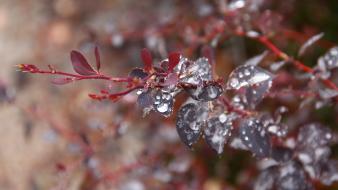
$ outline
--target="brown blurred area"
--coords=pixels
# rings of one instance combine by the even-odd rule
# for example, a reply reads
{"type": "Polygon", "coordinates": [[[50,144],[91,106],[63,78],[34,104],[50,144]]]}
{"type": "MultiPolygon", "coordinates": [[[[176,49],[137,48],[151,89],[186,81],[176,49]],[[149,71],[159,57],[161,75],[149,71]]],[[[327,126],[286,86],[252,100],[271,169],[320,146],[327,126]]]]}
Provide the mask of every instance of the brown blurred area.
{"type": "MultiPolygon", "coordinates": [[[[73,49],[80,49],[88,57],[92,56],[93,47],[91,43],[92,37],[92,29],[108,34],[114,30],[111,24],[119,13],[128,2],[124,1],[62,0],[0,0],[0,55],[1,59],[0,68],[1,100],[0,109],[0,190],[49,189],[64,180],[56,171],[55,164],[67,148],[69,142],[62,138],[58,138],[50,129],[51,122],[61,126],[79,126],[84,124],[80,123],[86,115],[100,115],[101,119],[112,120],[109,110],[114,109],[114,105],[107,106],[103,114],[96,111],[88,112],[86,107],[90,100],[87,95],[91,89],[96,90],[91,83],[78,83],[63,87],[54,86],[50,85],[49,76],[34,76],[17,72],[15,66],[22,63],[35,64],[44,68],[50,64],[61,70],[71,71],[69,60],[69,52],[73,49]]],[[[80,185],[84,178],[84,172],[80,170],[72,175],[72,180],[66,189],[80,189],[80,185]]],[[[140,145],[131,147],[126,153],[132,160],[134,153],[139,150],[140,145]]],[[[104,67],[122,69],[123,66],[106,62],[104,67]]],[[[122,139],[120,143],[133,142],[133,139],[122,139]]],[[[119,53],[112,54],[105,56],[118,58],[119,53]]],[[[118,158],[107,157],[118,164],[118,158]]],[[[73,159],[65,157],[65,161],[73,159]]],[[[108,60],[104,56],[103,60],[108,60]]]]}

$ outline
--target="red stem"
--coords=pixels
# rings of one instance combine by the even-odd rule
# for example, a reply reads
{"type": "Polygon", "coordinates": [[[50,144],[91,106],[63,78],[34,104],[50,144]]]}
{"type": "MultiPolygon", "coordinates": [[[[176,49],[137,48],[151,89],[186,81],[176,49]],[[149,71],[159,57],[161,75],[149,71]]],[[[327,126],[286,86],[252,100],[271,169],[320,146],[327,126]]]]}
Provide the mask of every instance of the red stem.
{"type": "Polygon", "coordinates": [[[93,79],[107,80],[115,82],[128,82],[132,81],[132,79],[128,77],[127,78],[109,77],[102,74],[94,75],[87,75],[89,76],[74,74],[64,72],[56,71],[51,71],[39,70],[37,71],[32,72],[34,73],[45,74],[58,75],[70,77],[72,77],[76,78],[75,80],[93,79]]]}
{"type": "MultiPolygon", "coordinates": [[[[264,45],[269,49],[278,57],[286,61],[290,62],[299,70],[303,71],[312,75],[316,77],[315,72],[315,70],[310,67],[306,66],[304,63],[289,56],[272,43],[266,36],[261,36],[255,37],[247,36],[244,32],[240,31],[237,31],[236,34],[240,36],[244,36],[249,38],[254,39],[258,41],[264,45]]],[[[328,87],[335,90],[338,90],[338,88],[335,83],[327,79],[322,79],[323,83],[328,87]]]]}

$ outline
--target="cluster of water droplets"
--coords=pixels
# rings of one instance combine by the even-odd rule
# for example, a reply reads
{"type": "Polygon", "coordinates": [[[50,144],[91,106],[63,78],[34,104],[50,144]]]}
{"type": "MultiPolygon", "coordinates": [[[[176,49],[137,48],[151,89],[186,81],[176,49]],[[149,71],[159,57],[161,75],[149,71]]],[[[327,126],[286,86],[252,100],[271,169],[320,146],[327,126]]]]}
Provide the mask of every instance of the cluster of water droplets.
{"type": "Polygon", "coordinates": [[[145,115],[149,112],[149,111],[154,110],[164,116],[168,116],[172,113],[174,100],[173,93],[162,90],[156,89],[149,89],[145,91],[141,90],[137,92],[138,96],[137,102],[139,107],[143,109],[145,115]]]}

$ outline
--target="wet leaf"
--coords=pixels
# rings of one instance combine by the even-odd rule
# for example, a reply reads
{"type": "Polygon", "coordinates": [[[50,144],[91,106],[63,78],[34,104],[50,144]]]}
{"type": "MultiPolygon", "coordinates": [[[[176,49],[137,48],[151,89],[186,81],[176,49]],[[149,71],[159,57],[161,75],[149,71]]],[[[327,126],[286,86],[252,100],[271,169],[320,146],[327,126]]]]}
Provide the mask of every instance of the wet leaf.
{"type": "Polygon", "coordinates": [[[89,64],[85,58],[80,52],[74,50],[72,51],[71,52],[71,60],[73,68],[78,74],[83,75],[96,75],[97,73],[89,64]]]}
{"type": "Polygon", "coordinates": [[[246,89],[245,94],[246,102],[249,108],[253,109],[262,101],[266,94],[268,92],[272,85],[272,81],[270,80],[259,83],[258,83],[247,88],[246,89]]]}
{"type": "Polygon", "coordinates": [[[201,129],[205,125],[205,121],[207,117],[207,111],[205,107],[199,104],[195,103],[187,103],[180,108],[177,115],[176,126],[177,131],[183,143],[190,147],[199,140],[201,129]]]}
{"type": "Polygon", "coordinates": [[[242,141],[247,147],[255,156],[262,157],[266,157],[270,155],[271,144],[270,143],[270,138],[263,125],[258,119],[252,118],[248,118],[241,121],[239,131],[239,135],[242,141]]]}
{"type": "Polygon", "coordinates": [[[224,145],[230,137],[231,135],[232,123],[227,120],[227,116],[225,114],[221,114],[221,115],[217,117],[213,117],[207,120],[207,125],[204,129],[204,133],[205,139],[209,146],[215,150],[220,155],[223,151],[224,145]]]}
{"type": "Polygon", "coordinates": [[[257,85],[260,83],[265,82],[272,81],[273,77],[273,75],[269,72],[257,66],[242,65],[242,66],[237,67],[230,75],[227,84],[227,89],[233,89],[237,90],[243,87],[247,87],[255,85],[257,85]]]}
{"type": "Polygon", "coordinates": [[[334,139],[333,140],[333,135],[330,129],[320,125],[321,124],[314,123],[313,124],[309,124],[302,127],[299,131],[297,139],[297,156],[300,161],[304,164],[310,164],[308,165],[314,164],[320,162],[326,162],[329,157],[331,152],[330,151],[329,145],[333,143],[334,139]]]}
{"type": "Polygon", "coordinates": [[[185,64],[182,63],[182,65],[178,64],[181,66],[181,70],[184,69],[184,72],[182,72],[181,80],[180,81],[182,82],[191,84],[196,85],[202,85],[202,82],[205,81],[211,81],[212,79],[212,75],[211,66],[209,63],[207,58],[202,57],[202,58],[197,59],[196,61],[190,64],[190,63],[188,60],[184,62],[185,64]],[[185,68],[182,66],[186,66],[185,68]]]}

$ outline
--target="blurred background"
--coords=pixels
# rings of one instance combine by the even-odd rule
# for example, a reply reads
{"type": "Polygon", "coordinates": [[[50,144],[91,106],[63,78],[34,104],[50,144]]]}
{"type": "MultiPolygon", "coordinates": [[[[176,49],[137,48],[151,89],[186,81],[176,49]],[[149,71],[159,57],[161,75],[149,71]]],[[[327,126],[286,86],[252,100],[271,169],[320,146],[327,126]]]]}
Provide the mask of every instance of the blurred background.
{"type": "MultiPolygon", "coordinates": [[[[34,75],[18,72],[15,66],[19,64],[35,64],[44,69],[50,64],[59,70],[72,72],[69,56],[70,51],[74,49],[80,50],[94,64],[93,48],[96,43],[100,47],[102,62],[102,72],[112,76],[126,76],[131,68],[142,66],[139,56],[140,50],[145,47],[149,48],[158,61],[165,58],[168,51],[179,49],[193,59],[200,56],[199,52],[182,49],[187,44],[178,43],[179,39],[171,29],[177,27],[188,36],[194,31],[194,23],[187,29],[180,20],[192,22],[207,17],[217,10],[218,1],[197,0],[195,1],[155,0],[15,0],[0,0],[0,185],[0,190],[81,189],[113,189],[132,190],[155,189],[206,189],[210,190],[246,188],[247,181],[255,177],[254,166],[255,160],[248,152],[226,149],[222,155],[218,155],[201,142],[191,151],[179,141],[175,128],[174,117],[165,118],[153,113],[143,118],[142,111],[135,107],[136,94],[130,94],[116,103],[105,101],[101,102],[92,100],[86,94],[97,92],[101,89],[110,88],[117,91],[122,89],[101,81],[82,81],[62,86],[57,86],[50,83],[51,76],[34,75]]],[[[273,10],[282,16],[283,34],[277,40],[279,46],[291,54],[297,51],[297,47],[309,37],[320,32],[325,32],[325,36],[319,47],[314,48],[311,55],[303,59],[310,65],[314,65],[317,57],[338,42],[338,1],[332,0],[321,1],[317,0],[298,1],[293,0],[258,2],[263,8],[273,10]]],[[[235,65],[251,56],[260,52],[263,48],[251,42],[235,38],[221,44],[216,53],[218,74],[226,76],[235,65]]],[[[318,112],[312,120],[324,122],[332,128],[337,127],[337,109],[329,106],[318,112]]],[[[176,111],[182,100],[178,100],[175,104],[176,111]]],[[[292,107],[293,101],[287,103],[292,107]]]]}

